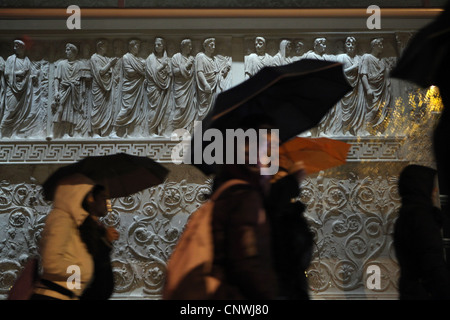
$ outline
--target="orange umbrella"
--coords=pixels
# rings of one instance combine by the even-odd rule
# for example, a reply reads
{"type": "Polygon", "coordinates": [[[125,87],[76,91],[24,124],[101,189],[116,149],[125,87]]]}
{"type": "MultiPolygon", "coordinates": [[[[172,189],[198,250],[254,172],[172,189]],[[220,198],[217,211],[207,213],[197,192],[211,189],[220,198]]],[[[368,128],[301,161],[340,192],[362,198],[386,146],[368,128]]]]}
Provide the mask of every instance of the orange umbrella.
{"type": "Polygon", "coordinates": [[[294,163],[299,161],[303,162],[307,174],[310,174],[341,165],[346,163],[347,154],[351,145],[342,141],[326,138],[314,138],[296,137],[280,145],[280,166],[284,166],[289,162],[294,163]]]}

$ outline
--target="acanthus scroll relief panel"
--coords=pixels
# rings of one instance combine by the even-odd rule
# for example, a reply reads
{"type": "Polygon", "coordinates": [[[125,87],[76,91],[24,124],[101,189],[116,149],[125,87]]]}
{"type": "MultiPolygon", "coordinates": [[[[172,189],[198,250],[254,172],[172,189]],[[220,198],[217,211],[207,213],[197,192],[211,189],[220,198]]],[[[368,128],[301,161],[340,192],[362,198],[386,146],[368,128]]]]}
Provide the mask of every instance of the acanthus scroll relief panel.
{"type": "MultiPolygon", "coordinates": [[[[313,260],[308,275],[312,296],[316,298],[396,298],[398,269],[393,252],[391,234],[399,203],[395,181],[402,167],[411,162],[433,166],[431,135],[442,108],[435,89],[426,90],[389,77],[389,73],[413,33],[386,32],[382,34],[352,33],[221,36],[183,36],[163,35],[132,38],[108,35],[80,40],[40,35],[25,52],[19,42],[0,40],[0,295],[5,295],[29,254],[36,252],[40,233],[51,205],[42,199],[39,183],[27,176],[26,182],[6,178],[9,166],[39,165],[51,169],[54,164],[72,163],[86,156],[124,152],[151,157],[162,163],[171,163],[171,150],[177,142],[169,140],[173,130],[179,128],[191,130],[193,121],[202,119],[211,107],[217,94],[251,76],[264,65],[281,65],[304,58],[342,61],[347,78],[354,89],[337,104],[316,128],[311,129],[305,136],[328,136],[351,144],[347,165],[308,177],[302,186],[302,199],[307,205],[306,215],[314,232],[316,245],[313,260]],[[382,276],[380,289],[366,289],[367,266],[379,266],[382,276]],[[242,45],[235,48],[236,36],[242,45]]],[[[184,177],[113,202],[114,211],[105,219],[105,223],[116,226],[121,235],[113,254],[117,298],[159,298],[167,259],[190,213],[203,202],[212,182],[186,168],[184,175],[196,179],[195,183],[184,177]]]]}
{"type": "MultiPolygon", "coordinates": [[[[381,293],[395,295],[397,268],[392,250],[391,232],[399,202],[396,186],[396,177],[390,173],[380,176],[359,178],[355,171],[347,171],[344,178],[338,171],[336,179],[333,174],[308,177],[302,186],[301,200],[307,205],[306,217],[315,235],[315,246],[313,260],[308,271],[311,293],[318,296],[329,293],[337,294],[332,290],[355,291],[365,287],[365,266],[375,264],[380,265],[383,274],[381,293]]],[[[190,183],[185,180],[171,181],[125,198],[113,199],[112,210],[104,219],[104,224],[117,228],[121,238],[115,243],[112,257],[116,284],[114,298],[158,298],[161,292],[165,271],[166,262],[190,214],[204,202],[211,187],[211,180],[207,179],[204,183],[190,183]]],[[[12,183],[3,179],[0,184],[0,222],[1,227],[0,256],[0,295],[6,294],[29,255],[37,253],[38,244],[46,216],[52,204],[43,200],[40,185],[33,183],[12,183]]]]}

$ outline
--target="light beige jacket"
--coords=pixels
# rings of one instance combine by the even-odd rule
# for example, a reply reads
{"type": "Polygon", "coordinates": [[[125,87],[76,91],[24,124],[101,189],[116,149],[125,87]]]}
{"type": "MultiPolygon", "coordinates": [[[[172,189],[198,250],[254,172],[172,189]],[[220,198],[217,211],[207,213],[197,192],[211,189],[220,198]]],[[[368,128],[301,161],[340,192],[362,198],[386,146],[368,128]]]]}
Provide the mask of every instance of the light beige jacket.
{"type": "MultiPolygon", "coordinates": [[[[93,182],[84,176],[78,175],[59,184],[55,192],[54,203],[53,208],[47,217],[40,244],[40,249],[42,268],[42,274],[41,278],[52,281],[64,287],[69,289],[79,297],[92,279],[93,273],[93,260],[80,236],[79,228],[89,213],[82,208],[82,204],[83,200],[87,194],[94,186],[93,182]],[[74,275],[73,271],[67,269],[71,266],[78,266],[80,271],[80,277],[79,288],[70,288],[68,287],[77,283],[68,278],[74,275]]],[[[70,298],[52,290],[46,289],[44,286],[40,285],[35,289],[35,293],[41,294],[61,299],[70,299],[70,298]]]]}

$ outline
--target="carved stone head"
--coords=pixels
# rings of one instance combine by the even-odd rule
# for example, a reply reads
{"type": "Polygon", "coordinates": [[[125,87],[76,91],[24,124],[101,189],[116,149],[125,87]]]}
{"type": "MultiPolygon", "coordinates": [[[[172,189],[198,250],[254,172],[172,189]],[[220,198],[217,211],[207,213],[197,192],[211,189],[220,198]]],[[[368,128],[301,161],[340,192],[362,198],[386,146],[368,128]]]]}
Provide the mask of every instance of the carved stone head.
{"type": "Polygon", "coordinates": [[[108,41],[105,39],[101,39],[97,41],[97,46],[96,44],[97,49],[97,53],[100,55],[104,56],[107,52],[109,45],[108,41]]]}
{"type": "Polygon", "coordinates": [[[137,39],[133,39],[129,41],[128,49],[131,54],[136,55],[139,53],[140,47],[141,45],[141,41],[137,39]]]}
{"type": "Polygon", "coordinates": [[[17,56],[22,57],[25,55],[25,47],[26,49],[25,43],[21,40],[14,40],[14,52],[17,56]]]}
{"type": "Polygon", "coordinates": [[[265,54],[266,48],[266,42],[265,38],[261,37],[256,37],[255,40],[255,49],[257,54],[260,55],[261,55],[265,54]]]}
{"type": "Polygon", "coordinates": [[[78,49],[75,45],[71,43],[67,43],[65,49],[66,54],[67,58],[71,61],[75,59],[78,53],[78,49]]]}
{"type": "Polygon", "coordinates": [[[383,50],[383,38],[376,38],[372,40],[371,43],[372,54],[376,55],[380,54],[383,50]]]}
{"type": "Polygon", "coordinates": [[[160,37],[156,37],[155,40],[154,45],[154,49],[155,53],[160,54],[162,54],[164,52],[165,48],[165,43],[164,39],[160,37]]]}
{"type": "Polygon", "coordinates": [[[304,48],[304,43],[301,41],[296,41],[295,46],[295,54],[299,55],[303,54],[304,48]]]}
{"type": "Polygon", "coordinates": [[[320,38],[316,38],[314,42],[314,51],[319,54],[321,54],[325,53],[326,47],[326,38],[322,37],[320,38]]]}
{"type": "Polygon", "coordinates": [[[348,37],[347,36],[345,43],[345,50],[349,55],[353,55],[355,53],[356,47],[356,38],[352,36],[348,37]]]}
{"type": "Polygon", "coordinates": [[[192,43],[191,39],[185,39],[181,41],[180,47],[182,54],[187,55],[192,51],[192,43]]]}
{"type": "Polygon", "coordinates": [[[205,48],[205,53],[210,54],[212,54],[215,50],[215,38],[208,38],[204,40],[203,44],[204,50],[205,48]]]}

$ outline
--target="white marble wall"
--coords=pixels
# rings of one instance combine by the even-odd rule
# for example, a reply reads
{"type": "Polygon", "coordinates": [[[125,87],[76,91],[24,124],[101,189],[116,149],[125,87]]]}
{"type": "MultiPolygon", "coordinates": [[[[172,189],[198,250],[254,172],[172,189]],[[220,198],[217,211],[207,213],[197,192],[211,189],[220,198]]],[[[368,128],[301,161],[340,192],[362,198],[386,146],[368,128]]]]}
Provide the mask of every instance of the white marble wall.
{"type": "MultiPolygon", "coordinates": [[[[0,55],[4,61],[0,66],[2,80],[0,94],[1,101],[0,180],[0,295],[5,295],[29,254],[36,251],[40,232],[51,204],[43,201],[39,186],[55,168],[87,156],[123,152],[152,157],[170,167],[171,175],[164,184],[124,199],[116,199],[113,203],[114,211],[105,219],[106,223],[116,226],[122,235],[113,252],[116,287],[115,298],[159,299],[167,258],[189,214],[202,203],[204,193],[209,191],[210,181],[193,168],[171,164],[171,150],[176,143],[169,138],[175,119],[200,119],[200,111],[215,94],[243,81],[261,60],[284,63],[307,57],[348,63],[346,72],[355,89],[331,111],[321,124],[306,134],[314,136],[328,136],[352,144],[346,165],[308,177],[302,186],[302,199],[307,205],[306,215],[315,234],[316,247],[308,276],[313,299],[396,299],[398,270],[392,246],[391,232],[399,202],[396,187],[397,175],[407,163],[416,163],[434,166],[430,140],[433,127],[439,117],[439,109],[427,90],[419,89],[408,83],[389,78],[388,74],[416,28],[424,22],[411,26],[412,19],[389,21],[392,28],[372,31],[346,26],[339,25],[339,20],[326,20],[321,29],[315,21],[308,27],[306,22],[286,19],[266,21],[263,29],[252,28],[262,22],[256,20],[232,25],[228,19],[212,21],[210,31],[204,27],[211,19],[188,21],[189,30],[181,31],[184,20],[138,21],[128,26],[122,21],[116,24],[117,31],[106,30],[112,26],[92,21],[90,32],[67,33],[58,28],[32,32],[26,38],[32,45],[14,68],[6,66],[14,57],[14,42],[22,33],[0,33],[0,55]],[[216,46],[209,60],[216,70],[211,83],[217,90],[209,96],[202,93],[198,78],[194,81],[191,101],[175,85],[176,66],[174,56],[181,51],[181,40],[191,38],[192,49],[182,72],[187,77],[198,65],[194,61],[205,52],[204,39],[216,38],[216,46]],[[134,69],[128,81],[135,81],[137,91],[128,95],[122,72],[114,69],[120,67],[128,51],[135,50],[127,45],[134,38],[141,40],[139,51],[132,57],[134,69]],[[375,95],[364,86],[362,77],[375,75],[375,71],[365,71],[364,60],[380,72],[379,82],[372,81],[372,85],[381,88],[375,95]],[[135,106],[137,122],[117,127],[118,113],[128,106],[135,106]],[[12,83],[8,76],[24,83],[23,100],[6,99],[12,83]],[[379,266],[382,286],[375,288],[367,287],[369,266],[379,266]],[[356,39],[355,57],[345,56],[347,37],[356,39]],[[256,54],[255,37],[264,37],[266,58],[256,54]],[[94,56],[99,39],[105,39],[110,47],[100,57],[94,56]],[[161,56],[153,55],[156,37],[164,38],[165,46],[161,56]],[[72,125],[60,126],[62,110],[74,117],[72,125]],[[326,39],[325,52],[314,46],[316,38],[326,39]],[[66,48],[67,42],[75,45],[79,51],[74,58],[66,48]],[[151,70],[165,61],[169,62],[155,77],[151,70]],[[153,82],[156,77],[166,86],[166,96],[153,82]],[[371,43],[374,38],[383,38],[383,48],[371,43]],[[300,51],[295,50],[299,40],[304,44],[300,51]],[[161,116],[162,122],[153,122],[157,115],[161,116]],[[136,31],[147,22],[147,29],[136,31]],[[64,70],[70,77],[63,79],[64,70]]],[[[17,31],[22,21],[13,21],[8,27],[17,31]]],[[[41,25],[55,25],[55,21],[43,21],[41,25]]],[[[7,27],[0,22],[0,31],[7,27]]]]}

